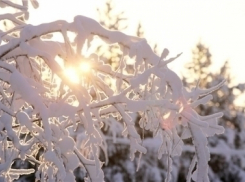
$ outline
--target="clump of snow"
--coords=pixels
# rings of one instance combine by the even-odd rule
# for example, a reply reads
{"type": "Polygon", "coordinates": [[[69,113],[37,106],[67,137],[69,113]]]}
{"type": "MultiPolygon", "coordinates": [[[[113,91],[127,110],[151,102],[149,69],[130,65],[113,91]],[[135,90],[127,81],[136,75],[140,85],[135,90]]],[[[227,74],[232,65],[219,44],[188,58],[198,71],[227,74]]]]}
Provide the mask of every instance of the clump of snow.
{"type": "MultiPolygon", "coordinates": [[[[26,24],[18,18],[22,16],[28,19],[28,1],[23,1],[22,5],[13,3],[9,1],[0,1],[0,8],[8,6],[18,9],[19,13],[1,15],[0,20],[8,19],[15,24],[15,28],[5,31],[1,30],[1,35],[9,40],[0,46],[1,87],[0,92],[4,99],[0,106],[1,110],[0,127],[2,135],[0,142],[2,149],[0,153],[1,164],[0,165],[1,177],[10,181],[16,179],[23,174],[35,173],[36,179],[42,181],[76,181],[72,171],[81,165],[87,173],[86,181],[104,181],[104,175],[101,169],[103,162],[99,159],[101,148],[107,158],[107,149],[106,138],[102,130],[103,126],[107,125],[113,129],[123,128],[122,135],[129,138],[130,152],[130,159],[133,160],[138,152],[140,156],[137,169],[139,171],[142,154],[146,154],[147,150],[135,126],[135,115],[131,112],[139,112],[140,118],[140,127],[144,130],[150,130],[155,137],[160,137],[159,149],[156,154],[160,160],[164,153],[167,157],[167,164],[166,181],[170,181],[173,168],[173,157],[181,155],[183,144],[183,139],[191,137],[195,148],[196,159],[191,166],[197,164],[196,172],[192,173],[193,167],[190,168],[189,178],[204,182],[208,181],[208,162],[210,158],[209,150],[207,146],[207,137],[223,133],[225,129],[217,124],[217,119],[223,115],[219,113],[209,116],[201,116],[196,113],[194,108],[201,104],[205,105],[213,97],[209,94],[218,89],[224,84],[224,80],[208,89],[197,88],[188,92],[184,87],[181,80],[175,72],[168,68],[167,64],[178,58],[181,54],[168,59],[169,49],[164,49],[160,57],[154,53],[145,39],[127,35],[119,31],[112,31],[103,27],[96,21],[83,16],[76,16],[73,22],[69,23],[61,20],[35,26],[26,24]],[[119,69],[114,71],[110,65],[105,64],[98,56],[92,55],[85,59],[82,51],[87,41],[91,40],[94,36],[98,36],[108,44],[119,44],[123,53],[119,69]],[[37,170],[29,169],[11,170],[12,161],[17,157],[29,160],[37,164],[37,170]],[[123,60],[127,55],[134,60],[135,73],[134,77],[127,74],[123,60]],[[77,83],[72,82],[65,74],[66,67],[72,67],[78,75],[77,83]],[[65,42],[57,42],[52,39],[44,40],[51,34],[61,33],[65,42]],[[90,71],[85,74],[79,69],[80,64],[85,61],[90,65],[90,71]],[[74,33],[76,37],[73,43],[69,38],[68,33],[74,33]],[[178,134],[178,127],[185,127],[186,133],[178,134]],[[16,37],[11,37],[11,32],[17,32],[16,37]]],[[[161,175],[154,167],[151,172],[155,174],[154,180],[161,180],[161,175]]],[[[37,0],[31,0],[31,4],[36,9],[39,5],[37,0]]],[[[122,182],[122,177],[118,174],[114,179],[122,182]]],[[[116,132],[113,132],[113,142],[117,141],[116,132]]]]}

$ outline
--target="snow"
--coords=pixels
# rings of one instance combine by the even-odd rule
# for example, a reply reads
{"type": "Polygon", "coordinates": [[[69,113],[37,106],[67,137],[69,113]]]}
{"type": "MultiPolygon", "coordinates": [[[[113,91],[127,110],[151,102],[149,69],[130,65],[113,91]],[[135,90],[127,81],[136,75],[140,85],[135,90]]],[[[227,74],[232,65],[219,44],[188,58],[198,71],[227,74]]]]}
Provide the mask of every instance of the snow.
{"type": "MultiPolygon", "coordinates": [[[[101,168],[103,163],[100,159],[100,149],[107,154],[106,136],[102,131],[104,123],[113,130],[122,129],[122,121],[124,128],[121,134],[129,139],[130,160],[134,160],[136,155],[140,152],[140,158],[149,150],[144,146],[142,136],[137,132],[134,112],[138,112],[141,118],[140,127],[144,130],[150,130],[155,137],[160,137],[157,155],[160,160],[163,155],[167,155],[167,163],[166,182],[172,181],[173,157],[181,155],[183,148],[183,143],[182,139],[192,137],[195,148],[196,160],[192,160],[197,164],[196,172],[192,173],[194,164],[191,165],[189,175],[198,182],[208,182],[208,163],[210,155],[207,145],[207,137],[223,133],[225,129],[217,124],[217,120],[223,114],[219,113],[209,116],[201,116],[195,112],[194,108],[201,104],[205,105],[213,98],[209,94],[221,87],[225,81],[221,81],[209,89],[201,89],[197,86],[195,90],[187,91],[178,75],[166,66],[179,57],[181,53],[171,58],[166,59],[170,51],[165,48],[160,57],[153,52],[146,39],[124,34],[123,32],[108,30],[92,19],[80,15],[75,17],[73,22],[69,23],[62,20],[33,26],[20,21],[19,17],[24,15],[25,19],[29,17],[28,8],[28,1],[24,1],[20,4],[16,4],[9,1],[2,1],[7,5],[17,9],[19,13],[1,15],[0,19],[7,19],[15,23],[15,28],[5,31],[0,30],[5,37],[13,32],[18,32],[15,37],[8,36],[9,41],[0,46],[0,55],[1,61],[0,66],[5,72],[0,72],[1,84],[1,93],[5,99],[0,105],[1,111],[0,125],[3,135],[0,142],[4,149],[1,153],[0,171],[5,171],[0,175],[7,180],[17,179],[20,174],[35,173],[36,178],[42,181],[76,181],[72,171],[81,165],[87,172],[87,181],[100,182],[104,181],[104,174],[101,168]],[[92,40],[93,36],[98,36],[108,44],[119,44],[123,53],[119,68],[115,71],[98,57],[94,54],[84,60],[83,49],[87,40],[92,40]],[[11,169],[12,162],[16,157],[29,160],[38,164],[37,169],[25,169],[15,170],[11,169]],[[134,59],[135,75],[131,76],[126,73],[123,59],[127,56],[134,59]],[[72,66],[78,73],[78,83],[72,83],[65,74],[65,68],[72,66]],[[85,61],[91,62],[91,70],[85,75],[79,69],[80,63],[85,61]],[[60,33],[64,40],[60,42],[52,39],[47,40],[43,38],[50,33],[55,34],[60,33]],[[184,126],[187,131],[180,136],[178,128],[184,126]],[[70,41],[69,33],[73,33],[76,37],[74,42],[70,41]],[[42,149],[40,156],[36,159],[36,152],[42,149]],[[91,89],[95,94],[91,95],[91,89]],[[10,141],[6,140],[7,136],[10,141]]],[[[161,180],[161,175],[156,167],[151,169],[155,180],[161,180]]],[[[38,1],[32,0],[31,3],[35,9],[39,7],[38,1]]],[[[118,141],[116,131],[112,132],[114,142],[118,141]]],[[[114,178],[122,181],[122,176],[118,175],[114,178]]],[[[140,169],[140,159],[136,170],[140,169]]]]}

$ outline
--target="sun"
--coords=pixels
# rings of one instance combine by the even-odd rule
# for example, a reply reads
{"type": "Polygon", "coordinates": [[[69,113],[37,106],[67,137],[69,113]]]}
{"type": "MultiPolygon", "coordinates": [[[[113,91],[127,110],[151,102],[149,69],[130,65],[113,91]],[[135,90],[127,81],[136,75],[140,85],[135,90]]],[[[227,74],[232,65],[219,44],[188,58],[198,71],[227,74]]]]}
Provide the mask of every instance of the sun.
{"type": "MultiPolygon", "coordinates": [[[[80,76],[85,76],[85,74],[89,73],[91,69],[91,65],[90,64],[86,62],[82,62],[79,67],[75,68],[76,67],[70,67],[65,69],[65,74],[69,79],[72,83],[79,84],[80,80],[80,76]]],[[[88,76],[87,74],[86,76],[88,76]]]]}

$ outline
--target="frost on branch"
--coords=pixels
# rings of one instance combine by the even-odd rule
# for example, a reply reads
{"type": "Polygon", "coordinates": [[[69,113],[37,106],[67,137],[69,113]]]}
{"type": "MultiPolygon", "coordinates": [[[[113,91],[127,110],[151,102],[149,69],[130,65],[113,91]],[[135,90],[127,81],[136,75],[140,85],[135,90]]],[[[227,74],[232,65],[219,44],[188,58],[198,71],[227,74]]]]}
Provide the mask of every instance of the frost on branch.
{"type": "MultiPolygon", "coordinates": [[[[159,159],[164,155],[167,155],[168,168],[166,181],[171,181],[172,157],[181,155],[184,138],[192,138],[196,152],[193,167],[196,163],[196,170],[192,173],[194,167],[190,169],[188,178],[200,182],[208,182],[208,162],[210,158],[207,142],[207,137],[223,133],[223,127],[217,125],[217,119],[221,117],[222,113],[206,116],[201,116],[196,113],[194,108],[201,104],[205,104],[213,97],[209,94],[223,86],[224,81],[211,88],[204,90],[197,87],[190,91],[185,88],[177,74],[168,68],[168,64],[178,58],[181,54],[168,58],[169,51],[165,49],[160,57],[153,52],[145,39],[127,35],[121,32],[107,30],[94,20],[83,16],[76,16],[73,22],[69,23],[61,20],[36,26],[28,25],[24,22],[28,17],[28,0],[20,4],[15,4],[10,1],[0,1],[2,8],[9,6],[18,10],[18,14],[2,14],[0,19],[9,21],[13,25],[1,31],[0,57],[1,111],[0,125],[1,136],[0,167],[1,175],[7,182],[18,178],[22,175],[35,172],[36,179],[43,181],[76,181],[72,171],[80,166],[87,172],[86,181],[103,181],[104,175],[101,167],[105,161],[100,160],[98,153],[102,152],[107,156],[106,138],[100,129],[105,125],[116,128],[120,122],[124,125],[122,135],[129,138],[131,159],[134,160],[136,153],[146,154],[147,150],[142,145],[142,139],[135,128],[135,123],[131,116],[132,112],[137,112],[141,115],[140,124],[142,129],[152,131],[154,136],[161,136],[161,143],[157,154],[159,159]],[[115,71],[95,54],[91,54],[87,57],[81,53],[87,50],[87,43],[95,43],[98,37],[108,44],[118,44],[122,52],[122,60],[127,56],[135,60],[133,76],[125,71],[124,63],[120,64],[120,68],[115,71]],[[35,164],[37,170],[31,169],[12,169],[12,163],[18,159],[28,161],[35,164]],[[64,40],[56,41],[49,37],[53,34],[61,34],[64,40]],[[179,130],[180,126],[186,128],[182,134],[179,130]],[[76,38],[72,41],[69,34],[73,34],[76,38]],[[85,72],[84,64],[88,65],[85,72]],[[66,70],[72,70],[68,75],[66,70]]],[[[37,1],[31,1],[33,7],[38,7],[37,1]]]]}

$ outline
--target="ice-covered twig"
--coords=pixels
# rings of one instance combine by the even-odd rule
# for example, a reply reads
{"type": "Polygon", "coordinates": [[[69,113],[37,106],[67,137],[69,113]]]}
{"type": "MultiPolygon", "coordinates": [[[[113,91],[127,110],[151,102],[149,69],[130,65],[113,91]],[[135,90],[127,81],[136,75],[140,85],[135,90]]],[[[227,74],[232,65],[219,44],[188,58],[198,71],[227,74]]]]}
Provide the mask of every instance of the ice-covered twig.
{"type": "Polygon", "coordinates": [[[192,135],[193,141],[193,145],[194,143],[196,153],[197,161],[197,173],[196,182],[209,182],[208,175],[208,162],[210,158],[209,149],[208,151],[207,143],[207,139],[203,134],[200,128],[190,123],[189,126],[192,135]]]}
{"type": "MultiPolygon", "coordinates": [[[[96,21],[83,16],[76,16],[73,22],[69,23],[61,20],[35,26],[22,24],[16,27],[15,23],[21,23],[19,17],[25,13],[25,19],[29,15],[27,11],[22,11],[16,14],[9,14],[1,15],[0,19],[8,19],[13,21],[15,27],[5,32],[1,31],[1,36],[5,41],[0,48],[0,71],[2,103],[0,109],[4,112],[1,116],[0,125],[6,135],[10,139],[9,143],[20,152],[14,156],[24,158],[36,152],[34,148],[36,144],[42,146],[44,151],[40,158],[33,161],[39,166],[36,173],[37,180],[44,180],[44,178],[70,181],[75,179],[72,172],[79,165],[79,161],[86,169],[91,181],[103,181],[104,176],[99,158],[99,147],[106,151],[105,137],[101,131],[104,122],[113,128],[116,121],[112,119],[107,121],[112,116],[123,122],[124,126],[123,135],[129,137],[130,143],[130,156],[133,160],[136,152],[144,155],[147,150],[142,144],[142,140],[135,127],[135,123],[132,112],[137,112],[141,114],[140,126],[144,129],[152,131],[155,136],[160,135],[162,140],[158,155],[159,159],[164,154],[168,154],[168,166],[167,181],[170,181],[172,161],[172,156],[180,155],[183,143],[181,139],[192,137],[196,149],[197,163],[197,182],[207,181],[207,163],[209,159],[209,155],[207,147],[207,137],[224,132],[223,128],[217,124],[217,118],[222,117],[220,113],[209,116],[200,116],[192,109],[201,104],[205,104],[213,97],[209,94],[223,85],[224,81],[209,89],[203,90],[197,87],[190,92],[185,89],[179,76],[166,66],[182,54],[166,59],[169,53],[168,49],[164,49],[161,56],[155,54],[145,39],[128,35],[119,31],[112,31],[103,27],[96,21]],[[122,52],[121,64],[126,55],[135,60],[134,65],[135,69],[134,76],[126,74],[124,64],[119,66],[118,73],[94,54],[85,59],[82,51],[86,46],[86,42],[90,42],[94,36],[98,36],[108,44],[118,44],[122,52]],[[44,40],[42,37],[50,33],[62,35],[64,42],[57,42],[53,40],[44,40]],[[72,79],[65,73],[68,66],[77,73],[77,78],[72,79]],[[84,74],[80,69],[80,63],[90,63],[90,70],[84,74]],[[187,132],[186,136],[179,137],[177,129],[179,125],[183,125],[187,132]],[[74,145],[77,134],[83,135],[80,143],[83,143],[79,149],[74,145]],[[25,134],[30,133],[31,140],[24,138],[23,143],[20,142],[20,132],[25,134]],[[75,41],[71,44],[70,33],[76,36],[75,41]],[[21,30],[12,37],[11,33],[21,30]],[[198,100],[199,96],[205,96],[198,100]],[[73,125],[73,130],[69,127],[73,125]],[[37,119],[38,123],[33,121],[37,119]]],[[[10,162],[6,160],[4,164],[0,166],[1,169],[9,168],[10,162]]],[[[28,7],[28,1],[23,1],[23,7],[28,7]]],[[[34,7],[38,6],[37,1],[31,0],[34,7]]],[[[21,173],[31,172],[27,170],[21,173]]]]}
{"type": "Polygon", "coordinates": [[[16,18],[17,17],[12,14],[2,14],[4,15],[0,15],[0,20],[7,20],[5,19],[12,21],[12,22],[18,24],[16,25],[21,25],[26,24],[24,22],[16,18]]]}
{"type": "Polygon", "coordinates": [[[7,5],[17,9],[19,9],[23,11],[27,11],[28,9],[27,7],[11,2],[13,1],[5,0],[1,0],[1,2],[6,4],[7,5]]]}

